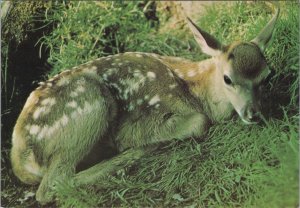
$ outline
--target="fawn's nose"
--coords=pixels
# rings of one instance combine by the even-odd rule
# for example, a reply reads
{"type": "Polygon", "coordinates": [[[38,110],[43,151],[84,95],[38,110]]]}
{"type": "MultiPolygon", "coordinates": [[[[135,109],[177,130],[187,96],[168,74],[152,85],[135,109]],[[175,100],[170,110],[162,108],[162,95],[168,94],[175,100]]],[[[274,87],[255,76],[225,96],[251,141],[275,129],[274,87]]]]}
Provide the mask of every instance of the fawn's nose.
{"type": "Polygon", "coordinates": [[[252,121],[257,122],[259,119],[259,113],[258,109],[253,106],[250,106],[247,111],[247,117],[250,121],[254,122],[252,121]]]}
{"type": "Polygon", "coordinates": [[[251,103],[252,104],[248,104],[242,111],[242,113],[241,117],[243,121],[247,124],[254,124],[259,122],[259,120],[260,120],[258,107],[251,103]]]}

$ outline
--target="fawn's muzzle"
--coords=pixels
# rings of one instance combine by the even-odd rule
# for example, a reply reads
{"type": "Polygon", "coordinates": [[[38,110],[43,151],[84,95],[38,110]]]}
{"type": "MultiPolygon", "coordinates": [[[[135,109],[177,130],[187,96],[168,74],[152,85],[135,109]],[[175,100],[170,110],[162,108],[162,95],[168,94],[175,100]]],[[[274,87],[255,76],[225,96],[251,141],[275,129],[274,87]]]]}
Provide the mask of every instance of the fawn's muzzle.
{"type": "Polygon", "coordinates": [[[251,103],[247,105],[241,110],[240,116],[244,123],[249,124],[254,124],[258,123],[260,119],[259,114],[260,116],[260,112],[258,106],[252,103],[251,103]]]}

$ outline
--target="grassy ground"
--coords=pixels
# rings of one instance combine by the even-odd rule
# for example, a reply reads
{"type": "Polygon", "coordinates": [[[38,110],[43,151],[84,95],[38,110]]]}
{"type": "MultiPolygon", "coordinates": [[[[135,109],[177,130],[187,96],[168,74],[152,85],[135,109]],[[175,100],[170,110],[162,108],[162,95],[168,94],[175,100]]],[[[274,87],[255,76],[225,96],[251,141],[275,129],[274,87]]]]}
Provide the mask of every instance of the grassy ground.
{"type": "MultiPolygon", "coordinates": [[[[69,181],[56,187],[58,201],[56,207],[94,207],[98,206],[127,207],[234,207],[298,207],[298,144],[298,111],[299,27],[298,3],[281,2],[281,13],[272,42],[266,51],[266,56],[275,74],[265,86],[264,102],[266,119],[262,125],[248,126],[241,124],[240,120],[235,118],[227,122],[213,126],[204,141],[194,138],[162,145],[159,151],[150,157],[145,157],[132,167],[123,170],[92,187],[78,187],[69,181]]],[[[165,55],[173,55],[198,60],[203,58],[191,34],[178,31],[156,34],[157,29],[162,23],[144,14],[143,8],[149,14],[154,7],[141,3],[97,3],[75,2],[67,7],[59,6],[47,15],[47,22],[54,22],[57,26],[50,35],[45,36],[39,43],[50,50],[49,62],[53,65],[53,70],[49,73],[50,77],[66,68],[80,64],[96,57],[127,51],[136,51],[153,52],[165,55]]],[[[219,3],[209,9],[208,15],[198,20],[199,25],[225,43],[240,39],[251,40],[271,17],[272,11],[263,3],[250,4],[244,3],[235,3],[230,6],[219,3]]],[[[12,176],[11,172],[6,168],[8,151],[2,150],[5,178],[2,184],[9,190],[16,189],[19,185],[12,176]]],[[[13,197],[7,191],[4,199],[7,205],[14,206],[23,204],[13,199],[23,194],[16,192],[13,197]]],[[[24,199],[26,195],[31,199],[25,206],[37,206],[30,197],[35,188],[22,187],[24,199]]]]}

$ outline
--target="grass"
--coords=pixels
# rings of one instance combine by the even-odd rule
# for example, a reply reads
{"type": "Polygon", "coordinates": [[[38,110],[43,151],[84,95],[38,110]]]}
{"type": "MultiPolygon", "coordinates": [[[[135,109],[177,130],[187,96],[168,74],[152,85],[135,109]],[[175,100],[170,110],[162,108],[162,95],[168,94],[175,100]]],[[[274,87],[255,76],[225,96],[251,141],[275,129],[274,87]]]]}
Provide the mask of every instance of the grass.
{"type": "Polygon", "coordinates": [[[88,2],[78,2],[80,3],[71,2],[68,9],[60,8],[56,10],[52,15],[48,17],[48,21],[58,22],[56,27],[51,36],[46,36],[41,39],[41,47],[45,46],[50,49],[49,63],[54,66],[49,76],[51,76],[65,69],[88,61],[94,58],[129,51],[134,51],[153,52],[166,55],[176,55],[183,51],[187,52],[189,46],[183,41],[169,34],[164,34],[157,37],[155,33],[158,22],[154,20],[148,20],[145,15],[143,9],[146,5],[144,3],[128,2],[119,3],[117,2],[107,3],[99,2],[95,4],[88,2]],[[93,27],[87,26],[88,25],[93,25],[93,27]]]}
{"type": "MultiPolygon", "coordinates": [[[[163,144],[155,154],[140,160],[133,166],[121,171],[91,187],[79,187],[70,180],[56,186],[58,206],[65,207],[191,207],[293,207],[299,206],[298,195],[298,174],[299,170],[298,151],[298,105],[299,33],[299,5],[295,3],[281,2],[281,15],[278,21],[272,42],[266,51],[266,56],[275,74],[265,88],[264,101],[267,118],[264,124],[250,126],[242,125],[238,118],[213,126],[204,141],[195,138],[163,144]]],[[[66,7],[61,5],[47,15],[47,22],[55,22],[57,26],[52,33],[40,40],[41,46],[49,48],[50,52],[49,62],[54,66],[49,77],[63,70],[97,57],[127,51],[136,51],[153,52],[165,55],[173,55],[198,60],[203,58],[191,34],[182,34],[173,32],[156,34],[159,22],[146,18],[143,12],[144,3],[127,2],[119,3],[113,2],[107,3],[73,2],[66,7]]],[[[219,3],[209,9],[209,13],[197,21],[199,25],[225,43],[229,43],[236,39],[251,40],[271,17],[271,11],[265,3],[252,3],[236,2],[229,5],[219,3]]]]}

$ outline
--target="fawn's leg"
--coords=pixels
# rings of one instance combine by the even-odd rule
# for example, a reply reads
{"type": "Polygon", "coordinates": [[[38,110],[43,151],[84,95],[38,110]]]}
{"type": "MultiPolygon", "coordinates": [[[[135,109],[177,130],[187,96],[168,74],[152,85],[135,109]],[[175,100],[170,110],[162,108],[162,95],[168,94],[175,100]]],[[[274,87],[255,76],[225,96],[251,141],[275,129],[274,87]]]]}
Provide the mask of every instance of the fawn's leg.
{"type": "MultiPolygon", "coordinates": [[[[91,150],[96,143],[100,140],[104,140],[108,129],[115,114],[113,111],[114,102],[111,97],[108,90],[97,82],[93,80],[86,80],[84,87],[89,89],[91,88],[96,90],[90,90],[85,93],[82,93],[82,97],[76,99],[77,106],[67,113],[58,109],[53,108],[53,114],[61,115],[62,114],[69,119],[62,120],[63,122],[55,120],[52,126],[48,127],[49,132],[53,127],[56,131],[48,138],[41,139],[41,147],[43,156],[44,168],[44,175],[37,192],[36,197],[40,203],[48,203],[53,197],[52,188],[56,181],[63,180],[67,178],[71,178],[75,173],[75,167],[91,150]]],[[[57,103],[61,102],[64,106],[64,100],[58,100],[57,103]]]]}
{"type": "MultiPolygon", "coordinates": [[[[130,140],[132,147],[109,160],[100,163],[86,170],[77,173],[75,177],[75,181],[78,185],[82,185],[93,184],[103,180],[106,175],[111,174],[127,166],[130,166],[143,156],[152,152],[157,148],[155,144],[161,141],[165,141],[178,138],[187,138],[191,136],[199,136],[203,135],[206,123],[206,118],[200,114],[196,114],[192,113],[194,114],[189,114],[180,116],[170,117],[165,121],[163,126],[162,124],[156,120],[150,119],[153,123],[149,124],[148,125],[154,127],[153,129],[149,129],[152,135],[145,135],[149,132],[144,129],[145,134],[141,137],[137,139],[136,135],[131,135],[130,140]],[[144,144],[148,142],[148,146],[142,146],[142,141],[144,141],[144,144]],[[154,135],[156,138],[151,140],[154,135]],[[152,141],[150,145],[148,141],[152,141]],[[133,141],[136,139],[137,141],[133,141]]],[[[132,129],[132,126],[139,126],[137,125],[131,125],[128,130],[131,134],[135,131],[142,132],[136,129],[132,129]]],[[[147,123],[150,120],[144,119],[140,121],[147,126],[147,123]]],[[[122,146],[128,148],[128,144],[123,143],[122,146]]]]}
{"type": "Polygon", "coordinates": [[[209,124],[208,119],[205,115],[197,112],[171,113],[167,111],[161,112],[157,111],[149,116],[142,117],[138,120],[131,119],[126,123],[122,127],[117,136],[116,141],[118,147],[121,151],[128,148],[135,147],[144,146],[148,144],[153,144],[168,141],[174,139],[185,139],[191,137],[200,137],[205,134],[209,124]]]}
{"type": "Polygon", "coordinates": [[[74,178],[77,185],[84,185],[93,184],[98,181],[98,182],[104,179],[106,175],[112,174],[121,169],[132,165],[139,159],[145,155],[155,150],[157,148],[153,147],[140,147],[136,148],[133,148],[125,151],[116,156],[111,159],[102,162],[86,170],[80,172],[76,174],[75,178],[74,178]]]}

